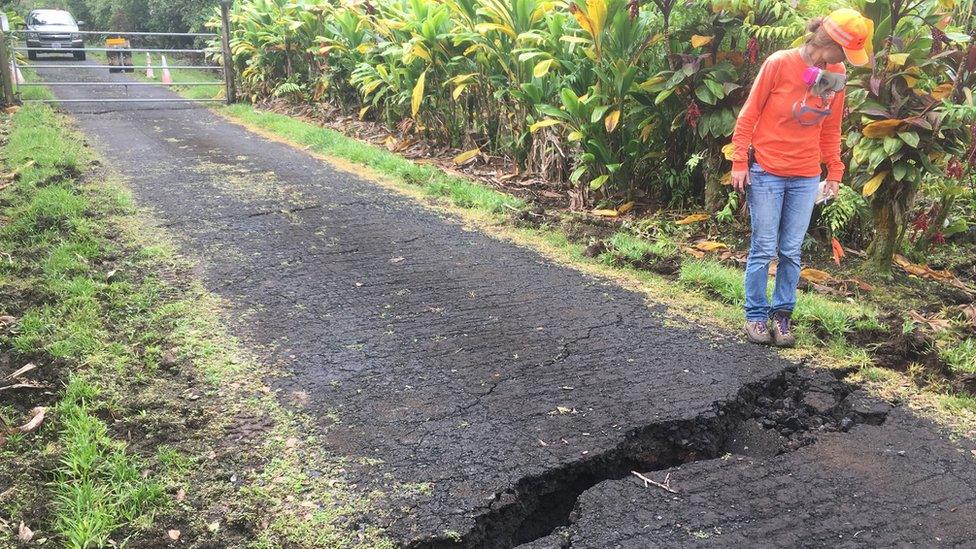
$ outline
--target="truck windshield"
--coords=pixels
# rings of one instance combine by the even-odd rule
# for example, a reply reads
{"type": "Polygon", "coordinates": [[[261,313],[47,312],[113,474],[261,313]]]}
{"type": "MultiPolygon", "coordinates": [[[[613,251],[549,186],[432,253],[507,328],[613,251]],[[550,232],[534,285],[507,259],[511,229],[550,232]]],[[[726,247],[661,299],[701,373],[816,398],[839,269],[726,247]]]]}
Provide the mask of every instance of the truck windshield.
{"type": "Polygon", "coordinates": [[[76,24],[74,18],[68,12],[58,11],[51,11],[49,12],[38,12],[33,15],[32,20],[32,24],[37,25],[74,26],[76,24]]]}

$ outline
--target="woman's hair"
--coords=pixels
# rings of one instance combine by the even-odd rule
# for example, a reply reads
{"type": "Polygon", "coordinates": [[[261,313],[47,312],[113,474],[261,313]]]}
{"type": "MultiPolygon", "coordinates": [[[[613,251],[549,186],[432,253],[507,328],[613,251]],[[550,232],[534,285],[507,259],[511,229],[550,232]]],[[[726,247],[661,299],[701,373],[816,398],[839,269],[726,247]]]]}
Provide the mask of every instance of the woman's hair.
{"type": "Polygon", "coordinates": [[[825,47],[835,43],[835,42],[827,33],[823,28],[823,24],[825,17],[816,17],[808,21],[806,28],[807,32],[809,33],[805,43],[818,47],[825,47]]]}

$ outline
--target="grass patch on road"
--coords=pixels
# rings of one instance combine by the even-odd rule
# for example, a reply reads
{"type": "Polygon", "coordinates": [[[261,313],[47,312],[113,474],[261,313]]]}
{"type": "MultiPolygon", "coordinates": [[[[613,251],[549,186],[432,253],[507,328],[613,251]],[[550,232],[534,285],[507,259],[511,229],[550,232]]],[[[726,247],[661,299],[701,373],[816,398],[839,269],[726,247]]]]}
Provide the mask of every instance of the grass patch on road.
{"type": "Polygon", "coordinates": [[[368,527],[351,530],[372,507],[372,500],[345,482],[343,459],[325,454],[311,432],[310,420],[285,409],[264,381],[280,374],[249,355],[221,326],[223,305],[191,277],[192,265],[178,256],[164,231],[134,208],[126,188],[111,174],[91,171],[95,155],[64,118],[45,105],[30,104],[0,122],[11,131],[0,149],[4,172],[23,166],[18,178],[0,192],[0,370],[0,381],[29,364],[37,366],[15,380],[32,386],[5,393],[0,409],[0,547],[30,529],[33,540],[55,547],[164,546],[178,538],[181,544],[221,547],[390,547],[379,529],[368,527]],[[38,429],[20,432],[40,408],[45,413],[38,429]]]}

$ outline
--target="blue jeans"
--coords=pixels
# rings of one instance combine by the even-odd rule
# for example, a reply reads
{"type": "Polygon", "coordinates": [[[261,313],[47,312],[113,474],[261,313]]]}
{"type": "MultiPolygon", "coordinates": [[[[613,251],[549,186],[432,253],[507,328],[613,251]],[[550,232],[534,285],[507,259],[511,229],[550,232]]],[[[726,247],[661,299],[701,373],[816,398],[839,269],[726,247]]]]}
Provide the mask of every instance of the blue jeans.
{"type": "Polygon", "coordinates": [[[765,172],[757,162],[750,169],[750,184],[747,188],[747,198],[750,210],[752,230],[751,245],[745,272],[745,312],[747,321],[767,321],[774,312],[792,313],[796,303],[796,291],[799,280],[801,247],[810,222],[818,191],[819,177],[781,177],[765,172]],[[772,307],[767,298],[767,286],[770,262],[778,257],[778,261],[772,307]]]}

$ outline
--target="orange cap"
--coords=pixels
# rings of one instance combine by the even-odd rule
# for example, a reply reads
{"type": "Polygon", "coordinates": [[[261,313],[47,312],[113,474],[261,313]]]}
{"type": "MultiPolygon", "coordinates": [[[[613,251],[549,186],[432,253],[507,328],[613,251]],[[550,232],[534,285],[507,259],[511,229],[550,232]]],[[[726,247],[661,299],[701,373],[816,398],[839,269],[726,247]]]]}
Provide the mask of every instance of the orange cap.
{"type": "Polygon", "coordinates": [[[844,49],[847,58],[853,65],[862,66],[869,62],[869,57],[866,48],[873,32],[873,21],[865,17],[855,10],[845,8],[833,11],[823,20],[823,28],[828,35],[844,49]]]}

